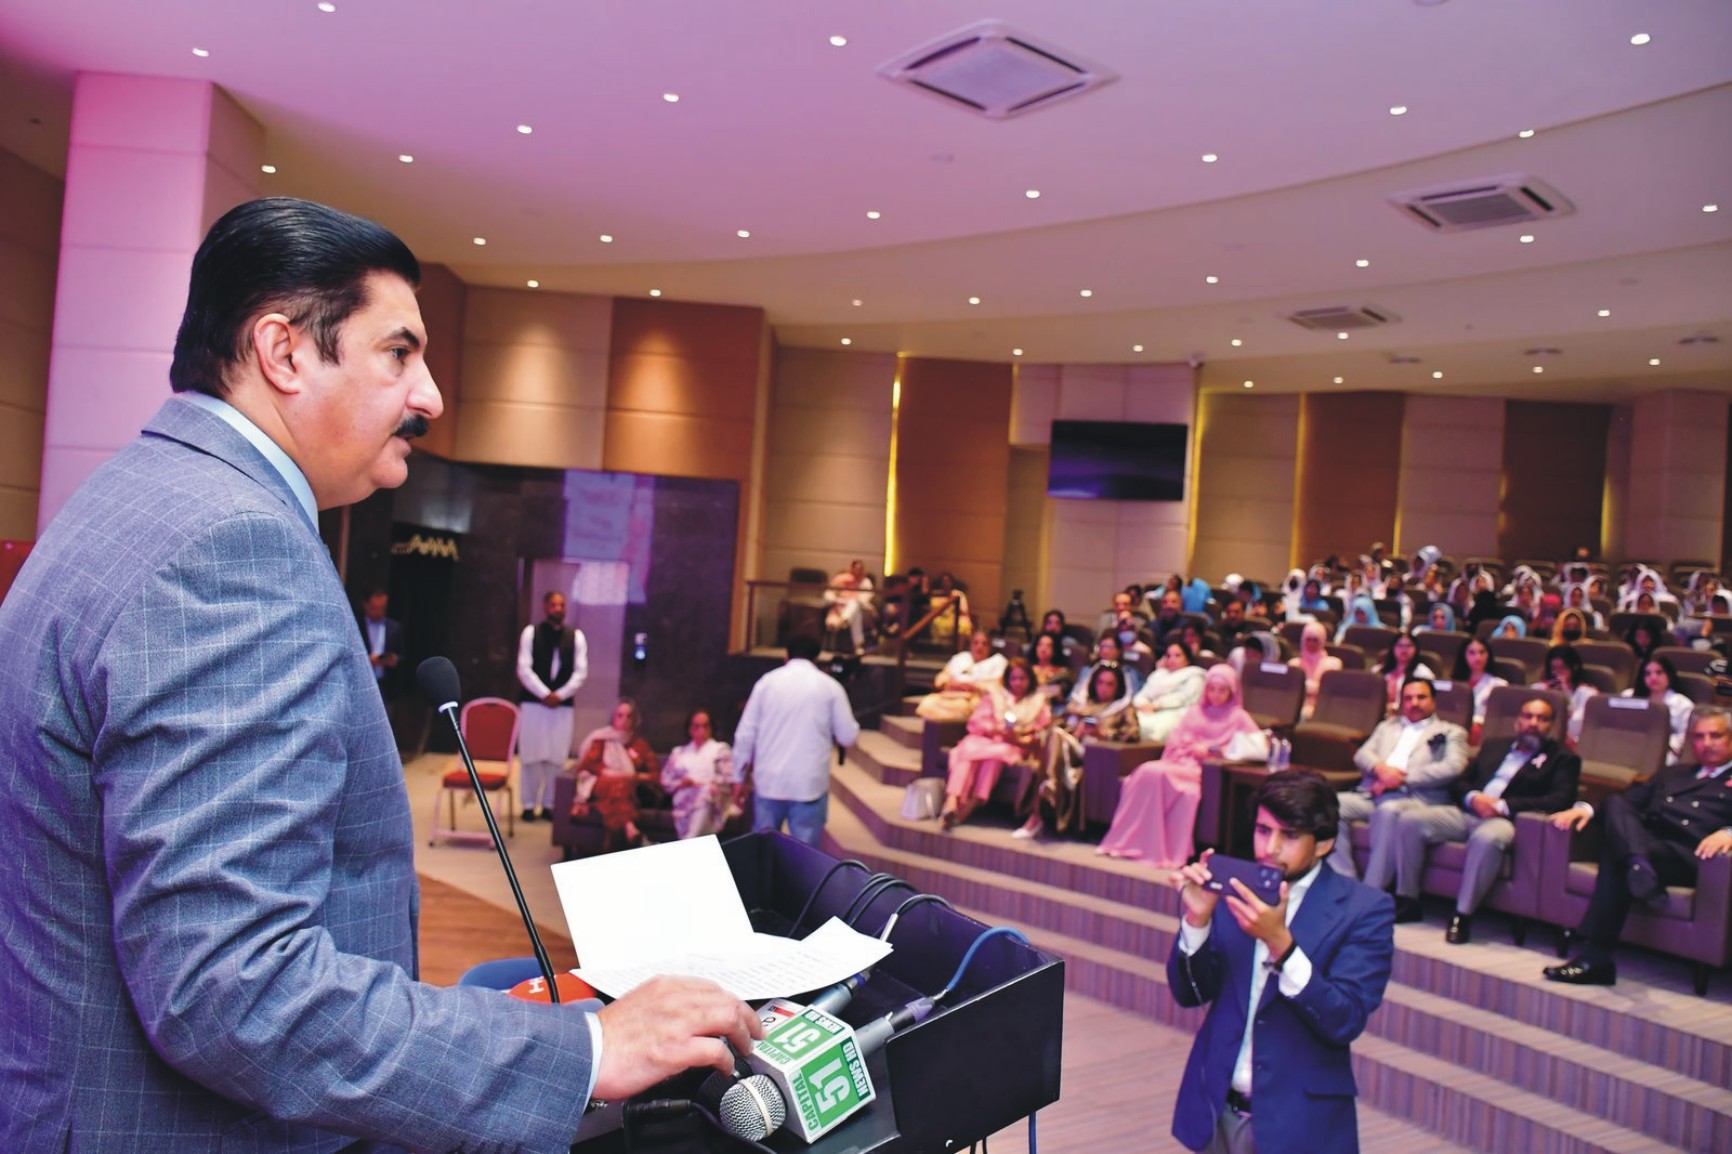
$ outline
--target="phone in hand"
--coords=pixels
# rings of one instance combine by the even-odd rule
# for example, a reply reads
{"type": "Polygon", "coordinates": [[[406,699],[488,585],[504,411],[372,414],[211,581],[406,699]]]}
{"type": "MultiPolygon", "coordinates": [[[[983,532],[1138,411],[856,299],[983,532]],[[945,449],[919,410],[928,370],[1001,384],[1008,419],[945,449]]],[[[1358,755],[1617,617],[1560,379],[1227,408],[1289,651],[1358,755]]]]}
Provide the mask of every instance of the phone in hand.
{"type": "Polygon", "coordinates": [[[1237,895],[1237,890],[1227,885],[1230,879],[1237,879],[1267,904],[1274,905],[1280,901],[1280,889],[1283,878],[1282,871],[1277,867],[1219,854],[1210,855],[1206,864],[1211,876],[1204,888],[1216,893],[1237,895]]]}

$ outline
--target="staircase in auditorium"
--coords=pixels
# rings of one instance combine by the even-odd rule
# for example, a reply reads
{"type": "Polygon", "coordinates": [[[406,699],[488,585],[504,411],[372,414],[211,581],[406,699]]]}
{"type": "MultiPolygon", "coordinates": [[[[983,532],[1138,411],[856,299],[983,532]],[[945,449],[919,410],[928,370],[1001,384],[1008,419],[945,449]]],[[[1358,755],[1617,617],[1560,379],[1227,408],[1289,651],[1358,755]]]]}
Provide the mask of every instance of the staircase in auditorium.
{"type": "MultiPolygon", "coordinates": [[[[1620,958],[1620,983],[1611,989],[1556,986],[1540,979],[1540,968],[1552,962],[1549,931],[1536,926],[1525,949],[1513,945],[1500,915],[1486,914],[1471,946],[1445,945],[1440,907],[1425,924],[1396,926],[1396,960],[1386,999],[1353,1049],[1362,1102],[1465,1147],[1484,1151],[1607,1154],[1671,1150],[1732,1151],[1732,981],[1718,972],[1705,999],[1692,994],[1686,965],[1657,955],[1620,958]]],[[[920,773],[921,721],[887,716],[835,770],[827,848],[942,896],[986,923],[1018,925],[1040,946],[1065,957],[1070,990],[1189,1033],[1200,1023],[1200,1013],[1179,1008],[1167,993],[1164,964],[1177,929],[1177,896],[1146,866],[1102,858],[1081,841],[1013,841],[1008,816],[941,833],[934,821],[912,822],[899,818],[903,787],[920,773]]]]}

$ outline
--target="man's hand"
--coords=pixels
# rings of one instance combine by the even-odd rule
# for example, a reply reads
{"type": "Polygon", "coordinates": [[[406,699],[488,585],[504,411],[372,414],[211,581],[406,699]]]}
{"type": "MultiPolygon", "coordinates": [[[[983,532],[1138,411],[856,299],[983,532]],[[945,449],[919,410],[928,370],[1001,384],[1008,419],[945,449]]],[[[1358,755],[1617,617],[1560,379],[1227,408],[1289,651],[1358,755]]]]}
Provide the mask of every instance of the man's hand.
{"type": "Polygon", "coordinates": [[[1480,818],[1491,818],[1501,815],[1497,802],[1483,793],[1475,792],[1469,799],[1472,812],[1480,818]]]}
{"type": "Polygon", "coordinates": [[[395,653],[384,653],[379,656],[379,663],[388,668],[395,668],[399,662],[399,655],[395,653]]]}
{"type": "Polygon", "coordinates": [[[561,700],[556,692],[549,692],[542,700],[542,704],[551,707],[557,707],[561,704],[561,700]]]}
{"type": "Polygon", "coordinates": [[[684,1070],[708,1066],[729,1074],[733,1069],[733,1058],[721,1041],[724,1037],[742,1054],[749,1052],[753,1039],[763,1037],[763,1028],[749,1007],[710,981],[684,977],[656,977],[599,1011],[604,1052],[593,1095],[603,1100],[619,1100],[642,1091],[684,1070]]]}
{"type": "Polygon", "coordinates": [[[1591,815],[1589,811],[1579,806],[1572,806],[1571,808],[1560,811],[1552,815],[1549,820],[1556,828],[1568,830],[1579,830],[1585,827],[1591,819],[1591,815]]]}
{"type": "Polygon", "coordinates": [[[1716,856],[1732,854],[1732,829],[1721,829],[1703,838],[1696,848],[1696,856],[1701,859],[1707,859],[1716,856]]]}
{"type": "Polygon", "coordinates": [[[1194,927],[1200,929],[1209,926],[1220,895],[1203,887],[1212,876],[1206,864],[1213,855],[1214,850],[1206,850],[1197,862],[1188,864],[1173,872],[1173,884],[1179,890],[1183,915],[1186,921],[1194,927]]]}
{"type": "Polygon", "coordinates": [[[1242,930],[1249,936],[1262,941],[1268,947],[1271,958],[1279,958],[1292,941],[1286,923],[1289,888],[1285,881],[1281,885],[1279,901],[1274,905],[1266,904],[1236,877],[1228,881],[1234,892],[1226,896],[1227,907],[1242,930]]]}
{"type": "Polygon", "coordinates": [[[1384,763],[1378,763],[1372,768],[1375,779],[1374,793],[1380,794],[1400,788],[1405,782],[1406,775],[1404,771],[1384,763]]]}

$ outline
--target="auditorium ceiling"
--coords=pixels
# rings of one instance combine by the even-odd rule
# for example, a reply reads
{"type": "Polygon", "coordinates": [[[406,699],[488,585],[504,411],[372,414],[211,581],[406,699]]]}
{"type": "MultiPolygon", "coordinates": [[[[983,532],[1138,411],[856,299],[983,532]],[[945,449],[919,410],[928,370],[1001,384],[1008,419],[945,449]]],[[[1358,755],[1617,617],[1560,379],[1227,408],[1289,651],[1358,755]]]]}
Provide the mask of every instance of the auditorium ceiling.
{"type": "Polygon", "coordinates": [[[259,190],[314,197],[379,219],[472,284],[763,306],[783,345],[1003,361],[1123,363],[1197,360],[1205,389],[1391,389],[1606,401],[1651,388],[1732,388],[1732,4],[1724,0],[994,0],[617,0],[333,0],[8,0],[0,12],[0,146],[63,174],[74,74],[82,69],[212,80],[265,126],[269,165],[259,190]],[[1044,92],[1069,73],[1099,85],[998,119],[881,74],[881,67],[988,19],[1003,22],[977,43],[922,66],[921,78],[971,93],[1044,92]],[[1396,193],[1496,187],[1505,177],[1541,198],[1534,220],[1440,233],[1391,200],[1396,193]],[[1370,309],[1387,321],[1365,327],[1306,329],[1286,318],[1301,309],[1370,309]]]}

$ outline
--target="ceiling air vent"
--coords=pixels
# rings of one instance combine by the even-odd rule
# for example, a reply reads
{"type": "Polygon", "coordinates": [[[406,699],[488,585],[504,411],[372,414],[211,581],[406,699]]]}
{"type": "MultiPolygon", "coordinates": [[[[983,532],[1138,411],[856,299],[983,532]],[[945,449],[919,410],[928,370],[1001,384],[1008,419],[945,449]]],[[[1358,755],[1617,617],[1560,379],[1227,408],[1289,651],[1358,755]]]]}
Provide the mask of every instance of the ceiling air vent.
{"type": "Polygon", "coordinates": [[[1073,54],[1042,43],[994,19],[975,23],[917,48],[877,68],[880,75],[938,97],[990,119],[1007,119],[1117,80],[1117,75],[1073,54]]]}
{"type": "Polygon", "coordinates": [[[1334,306],[1301,310],[1285,315],[1286,319],[1304,328],[1319,331],[1348,331],[1369,329],[1396,322],[1400,319],[1386,310],[1363,306],[1357,307],[1334,306]]]}
{"type": "Polygon", "coordinates": [[[1558,192],[1543,182],[1525,175],[1506,175],[1477,181],[1394,194],[1389,200],[1402,211],[1427,227],[1439,232],[1454,232],[1554,218],[1572,213],[1575,207],[1558,192]]]}

